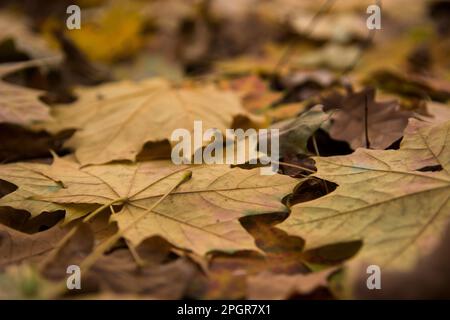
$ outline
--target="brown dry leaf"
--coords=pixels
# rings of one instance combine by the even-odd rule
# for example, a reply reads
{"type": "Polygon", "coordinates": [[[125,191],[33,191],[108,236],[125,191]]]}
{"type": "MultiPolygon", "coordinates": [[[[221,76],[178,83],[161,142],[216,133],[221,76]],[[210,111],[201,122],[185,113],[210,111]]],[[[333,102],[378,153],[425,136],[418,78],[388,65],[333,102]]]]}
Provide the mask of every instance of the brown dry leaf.
{"type": "Polygon", "coordinates": [[[312,137],[317,130],[329,126],[330,115],[324,112],[322,105],[317,105],[303,113],[297,118],[286,120],[274,124],[269,128],[279,129],[280,149],[280,156],[288,155],[303,154],[308,154],[307,145],[308,139],[312,137]]]}
{"type": "Polygon", "coordinates": [[[258,248],[264,251],[265,256],[253,251],[243,251],[232,254],[221,253],[217,253],[212,256],[209,262],[208,271],[208,281],[197,296],[206,299],[227,299],[231,298],[242,299],[246,297],[246,280],[248,276],[264,272],[277,274],[278,273],[294,273],[305,272],[309,269],[304,265],[303,253],[302,250],[304,242],[300,238],[289,236],[284,232],[270,226],[276,221],[280,221],[286,214],[273,215],[262,215],[254,217],[247,217],[243,219],[243,224],[245,228],[253,237],[258,248]]]}
{"type": "Polygon", "coordinates": [[[338,243],[362,240],[363,244],[354,260],[380,265],[382,268],[403,269],[411,268],[420,257],[428,253],[441,238],[449,217],[450,209],[450,122],[434,125],[412,120],[407,128],[399,150],[377,150],[359,149],[350,155],[324,158],[316,157],[317,177],[339,184],[336,190],[319,199],[294,205],[290,217],[278,226],[282,230],[305,239],[307,250],[338,243]]]}
{"type": "Polygon", "coordinates": [[[301,103],[292,103],[282,104],[270,109],[265,112],[265,115],[269,117],[274,122],[285,120],[292,118],[297,116],[303,112],[307,109],[307,103],[303,102],[301,103]]]}
{"type": "MultiPolygon", "coordinates": [[[[0,224],[0,270],[9,265],[23,263],[32,264],[41,263],[55,249],[60,250],[59,245],[61,240],[71,227],[65,228],[59,224],[54,225],[63,218],[63,215],[52,213],[45,213],[33,219],[28,219],[25,214],[25,223],[21,217],[22,223],[12,223],[13,227],[20,227],[20,230],[14,229],[6,225],[0,224]],[[41,231],[38,230],[49,226],[49,230],[41,231]],[[59,219],[54,222],[53,219],[59,219]]],[[[108,220],[103,217],[98,217],[86,224],[78,226],[76,235],[69,241],[65,243],[65,248],[66,254],[62,259],[66,263],[75,256],[79,256],[84,252],[89,252],[92,248],[91,242],[96,241],[102,241],[107,237],[115,233],[117,230],[113,224],[108,224],[108,220]]],[[[169,251],[171,246],[158,239],[148,239],[143,242],[147,248],[157,248],[152,258],[156,262],[156,252],[169,251]]],[[[9,214],[11,216],[9,220],[13,220],[20,212],[9,209],[11,212],[5,211],[3,206],[0,211],[2,219],[9,214]]],[[[4,223],[9,221],[0,221],[4,223]]],[[[81,261],[73,261],[76,263],[81,261]]]]}
{"type": "Polygon", "coordinates": [[[348,278],[349,282],[349,286],[352,290],[351,294],[358,299],[450,299],[450,291],[448,285],[450,282],[450,275],[448,271],[450,267],[450,259],[448,255],[448,250],[450,243],[450,228],[447,227],[445,234],[440,244],[429,254],[422,257],[417,264],[414,269],[409,272],[382,272],[382,290],[369,290],[367,287],[367,265],[362,265],[352,266],[351,272],[348,278]]]}
{"type": "Polygon", "coordinates": [[[49,157],[50,153],[49,150],[54,150],[55,152],[59,152],[63,150],[63,142],[70,137],[73,132],[65,131],[58,134],[52,135],[42,130],[36,131],[26,128],[20,126],[15,124],[1,123],[0,126],[0,141],[3,141],[0,145],[0,162],[6,163],[28,159],[49,157]]]}
{"type": "MultiPolygon", "coordinates": [[[[47,106],[39,100],[39,96],[42,94],[40,91],[11,84],[4,81],[0,80],[0,123],[4,122],[26,126],[26,125],[30,125],[38,121],[46,121],[50,120],[49,110],[47,106]]],[[[25,68],[33,64],[33,61],[29,62],[23,62],[3,64],[0,65],[0,79],[4,78],[7,75],[25,68]]]]}
{"type": "Polygon", "coordinates": [[[44,58],[57,55],[57,51],[50,48],[44,39],[30,31],[29,21],[24,17],[17,16],[6,12],[0,12],[0,44],[10,39],[13,41],[16,49],[26,54],[31,58],[44,58]]]}
{"type": "Polygon", "coordinates": [[[416,117],[419,119],[430,122],[435,123],[441,123],[450,120],[450,105],[445,104],[432,101],[427,101],[426,106],[426,111],[427,115],[417,115],[416,117]]]}
{"type": "Polygon", "coordinates": [[[437,101],[445,101],[450,99],[450,82],[440,79],[424,75],[412,73],[402,73],[389,70],[381,70],[370,75],[366,81],[368,83],[373,84],[380,88],[389,92],[397,93],[408,96],[408,95],[418,97],[424,99],[428,99],[430,98],[437,101]]]}
{"type": "Polygon", "coordinates": [[[100,258],[87,275],[86,286],[99,286],[102,291],[118,293],[134,293],[151,297],[155,299],[178,299],[183,298],[191,282],[196,280],[196,277],[200,277],[200,272],[193,263],[186,259],[180,258],[174,261],[164,264],[147,266],[139,268],[130,252],[122,249],[100,258]]]}
{"type": "MultiPolygon", "coordinates": [[[[233,59],[217,61],[214,65],[216,70],[221,74],[234,76],[237,75],[260,74],[264,74],[268,75],[272,74],[277,63],[284,51],[284,47],[272,44],[264,47],[261,55],[241,55],[233,59]]],[[[279,72],[286,71],[283,66],[279,72]]]]}
{"type": "Polygon", "coordinates": [[[33,262],[37,261],[54,249],[58,242],[64,235],[66,231],[57,226],[45,231],[32,234],[26,234],[0,224],[0,270],[11,264],[18,264],[25,261],[29,262],[33,261],[33,262]]]}
{"type": "MultiPolygon", "coordinates": [[[[52,112],[59,121],[52,121],[45,124],[45,128],[51,132],[57,132],[69,128],[81,128],[102,109],[102,103],[118,100],[126,100],[136,96],[142,96],[161,89],[165,89],[169,88],[169,84],[165,80],[159,79],[149,79],[138,82],[128,81],[111,82],[96,86],[90,87],[82,87],[75,90],[77,101],[69,107],[66,105],[56,106],[52,112]],[[85,107],[85,112],[80,113],[76,118],[78,107],[92,104],[91,108],[85,107]],[[73,123],[69,123],[69,119],[72,119],[73,123]]],[[[42,129],[41,125],[39,128],[42,129]]]]}
{"type": "Polygon", "coordinates": [[[337,140],[347,141],[353,149],[366,146],[365,129],[365,105],[367,100],[368,115],[367,117],[368,127],[368,136],[371,148],[380,149],[384,149],[390,146],[394,142],[401,138],[409,117],[411,117],[412,113],[400,110],[400,106],[396,101],[378,102],[375,101],[375,89],[368,88],[359,92],[349,94],[345,96],[338,93],[331,94],[323,98],[322,101],[326,111],[337,107],[338,109],[332,116],[333,123],[330,130],[331,137],[337,140]]]}
{"type": "Polygon", "coordinates": [[[133,164],[115,164],[87,167],[80,169],[78,164],[57,157],[52,165],[18,163],[0,166],[0,178],[15,184],[20,188],[0,199],[0,205],[28,210],[33,215],[37,215],[44,211],[66,210],[66,220],[72,220],[92,212],[85,206],[99,206],[115,202],[124,204],[122,210],[111,217],[118,222],[119,229],[123,229],[134,222],[135,218],[145,212],[172,187],[176,185],[188,171],[192,171],[192,179],[180,186],[136,225],[126,231],[124,237],[134,245],[137,245],[146,238],[158,235],[166,239],[175,246],[192,250],[201,254],[214,250],[229,250],[256,249],[252,238],[239,223],[239,219],[245,216],[276,212],[284,212],[288,209],[281,203],[281,199],[293,189],[299,181],[289,177],[280,175],[266,176],[260,174],[259,169],[245,170],[224,165],[208,166],[177,166],[168,161],[156,161],[133,164]]]}
{"type": "Polygon", "coordinates": [[[282,94],[278,92],[271,91],[267,84],[259,77],[255,75],[248,75],[250,76],[241,77],[236,79],[220,81],[221,87],[225,89],[230,89],[236,92],[242,99],[243,107],[252,112],[257,112],[272,105],[273,103],[281,98],[282,94]]]}
{"type": "MultiPolygon", "coordinates": [[[[118,249],[107,255],[101,257],[87,273],[82,275],[82,291],[74,293],[81,294],[95,291],[101,294],[111,293],[120,294],[139,294],[154,299],[177,299],[182,298],[191,282],[201,276],[198,269],[186,259],[179,259],[163,264],[163,260],[167,259],[170,247],[166,246],[160,247],[161,242],[148,239],[136,248],[136,252],[145,265],[139,266],[129,250],[123,249],[118,249]]],[[[55,298],[55,292],[59,295],[64,292],[48,290],[67,278],[67,265],[79,265],[84,258],[91,252],[94,246],[94,234],[87,225],[80,225],[73,236],[61,246],[45,265],[39,265],[44,277],[51,282],[47,282],[30,263],[43,262],[35,258],[41,257],[54,248],[64,233],[57,227],[52,228],[62,233],[57,237],[49,236],[50,230],[45,233],[28,236],[30,240],[15,231],[5,230],[0,231],[1,246],[0,251],[2,260],[0,264],[2,268],[7,265],[27,261],[19,267],[7,267],[4,274],[0,274],[0,297],[5,298],[55,298]]]]}
{"type": "Polygon", "coordinates": [[[196,286],[197,292],[193,291],[195,296],[201,299],[210,300],[233,299],[245,299],[245,273],[234,270],[216,270],[208,272],[208,282],[201,282],[196,286]]]}
{"type": "Polygon", "coordinates": [[[306,274],[299,274],[289,275],[269,273],[267,272],[248,277],[247,282],[247,299],[266,300],[277,300],[286,299],[294,295],[299,295],[304,296],[312,294],[316,290],[326,288],[328,288],[327,278],[337,269],[334,268],[306,274]]]}
{"type": "Polygon", "coordinates": [[[56,120],[45,125],[49,130],[54,131],[71,128],[81,129],[68,141],[66,145],[75,149],[77,160],[82,164],[100,164],[118,160],[134,160],[146,142],[160,142],[169,140],[174,130],[184,128],[193,133],[195,119],[203,121],[203,129],[216,128],[222,131],[233,126],[236,120],[249,125],[249,117],[246,111],[242,108],[238,98],[230,92],[220,91],[213,87],[186,89],[172,89],[166,81],[155,79],[138,83],[126,82],[109,84],[80,92],[80,100],[69,107],[57,108],[54,115],[56,120]]]}
{"type": "MultiPolygon", "coordinates": [[[[141,264],[136,264],[136,256],[133,256],[130,250],[121,248],[101,257],[82,277],[82,291],[75,293],[82,294],[88,292],[123,294],[138,294],[154,299],[177,299],[182,298],[191,281],[200,276],[200,272],[192,262],[182,258],[167,262],[170,246],[155,238],[148,238],[135,248],[135,253],[139,258],[141,264]]],[[[53,281],[61,281],[67,278],[66,270],[68,265],[80,265],[87,255],[91,253],[94,247],[94,232],[86,225],[81,225],[72,237],[59,248],[57,252],[45,266],[43,273],[46,278],[53,281]]]]}

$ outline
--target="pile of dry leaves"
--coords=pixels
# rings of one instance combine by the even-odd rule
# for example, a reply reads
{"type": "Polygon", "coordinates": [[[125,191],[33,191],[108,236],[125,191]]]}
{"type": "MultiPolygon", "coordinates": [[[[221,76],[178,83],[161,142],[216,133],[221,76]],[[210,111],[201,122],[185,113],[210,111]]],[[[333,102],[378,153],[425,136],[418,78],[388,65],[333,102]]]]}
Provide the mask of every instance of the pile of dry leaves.
{"type": "Polygon", "coordinates": [[[38,298],[249,299],[450,298],[448,267],[450,194],[450,1],[382,0],[382,30],[366,29],[366,9],[373,1],[209,0],[84,0],[74,1],[3,1],[0,7],[0,273],[0,298],[38,298]],[[170,159],[172,131],[181,127],[193,131],[195,119],[203,121],[204,128],[280,128],[280,173],[266,177],[254,165],[174,165],[170,159]],[[81,30],[66,30],[66,6],[75,2],[83,9],[81,30]],[[369,290],[366,285],[368,265],[378,265],[382,272],[382,290],[369,290]],[[67,267],[81,266],[81,290],[66,289],[67,267]]]}

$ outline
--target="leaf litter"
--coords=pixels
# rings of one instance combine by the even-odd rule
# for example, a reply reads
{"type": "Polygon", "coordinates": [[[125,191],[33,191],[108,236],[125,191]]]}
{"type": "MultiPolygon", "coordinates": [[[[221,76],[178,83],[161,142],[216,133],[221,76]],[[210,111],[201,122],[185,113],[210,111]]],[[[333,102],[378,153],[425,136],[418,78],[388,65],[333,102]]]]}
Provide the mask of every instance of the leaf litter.
{"type": "Polygon", "coordinates": [[[70,32],[57,17],[65,13],[64,2],[40,11],[19,1],[12,20],[10,0],[1,5],[2,22],[11,21],[0,35],[0,135],[3,141],[0,150],[0,297],[4,299],[62,298],[211,299],[292,299],[387,298],[449,298],[447,275],[441,272],[448,263],[441,253],[448,249],[450,143],[449,66],[445,19],[436,14],[436,5],[423,1],[389,1],[383,6],[382,29],[370,34],[365,26],[367,1],[334,2],[332,6],[304,1],[274,0],[255,5],[250,1],[130,1],[126,8],[114,0],[78,3],[88,13],[82,29],[70,32]],[[183,128],[192,133],[194,120],[203,120],[205,128],[276,128],[280,129],[279,173],[264,177],[254,165],[174,165],[170,160],[170,136],[174,129],[183,128]],[[373,264],[382,267],[385,290],[378,292],[366,290],[366,266],[373,264]],[[67,290],[65,284],[67,263],[82,266],[83,290],[67,290]]]}

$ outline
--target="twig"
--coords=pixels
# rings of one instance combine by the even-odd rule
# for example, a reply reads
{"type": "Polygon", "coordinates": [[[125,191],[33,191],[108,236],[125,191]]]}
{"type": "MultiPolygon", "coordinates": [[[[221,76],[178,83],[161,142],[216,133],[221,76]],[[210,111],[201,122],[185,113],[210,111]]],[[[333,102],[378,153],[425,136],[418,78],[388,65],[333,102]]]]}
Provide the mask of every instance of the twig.
{"type": "MultiPolygon", "coordinates": [[[[312,137],[313,144],[315,151],[316,155],[320,157],[320,155],[317,143],[315,136],[315,134],[313,134],[312,137]]],[[[325,181],[324,180],[320,180],[322,181],[322,184],[327,194],[329,193],[329,190],[327,185],[325,181]]]]}

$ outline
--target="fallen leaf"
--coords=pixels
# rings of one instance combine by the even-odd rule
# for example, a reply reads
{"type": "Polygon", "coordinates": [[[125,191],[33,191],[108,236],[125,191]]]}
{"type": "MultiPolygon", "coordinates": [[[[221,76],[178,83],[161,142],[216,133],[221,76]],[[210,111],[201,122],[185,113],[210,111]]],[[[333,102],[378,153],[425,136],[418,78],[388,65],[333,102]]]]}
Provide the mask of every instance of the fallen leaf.
{"type": "Polygon", "coordinates": [[[401,144],[400,150],[377,150],[357,149],[352,155],[324,158],[316,157],[317,177],[339,184],[336,190],[319,199],[294,205],[290,217],[277,227],[291,234],[302,237],[306,240],[306,248],[310,249],[337,243],[362,240],[364,244],[354,259],[380,265],[383,268],[407,269],[413,265],[419,257],[427,253],[441,237],[450,211],[449,191],[450,185],[450,129],[450,122],[430,126],[412,119],[401,144]],[[441,170],[435,171],[431,169],[440,166],[441,170]]]}
{"type": "Polygon", "coordinates": [[[262,110],[265,108],[270,107],[273,103],[281,98],[281,93],[277,92],[271,91],[266,83],[259,77],[255,75],[249,75],[251,76],[242,77],[235,79],[228,80],[224,80],[219,84],[225,89],[230,89],[236,92],[242,99],[243,106],[249,111],[253,112],[257,112],[262,110]]]}
{"type": "Polygon", "coordinates": [[[256,249],[252,237],[240,226],[239,219],[245,216],[276,212],[284,212],[288,209],[281,203],[281,199],[292,190],[298,181],[290,177],[279,175],[268,176],[260,175],[259,169],[245,170],[224,165],[208,166],[177,166],[168,161],[157,161],[134,164],[114,164],[88,167],[80,169],[78,164],[57,157],[52,165],[18,163],[0,166],[0,178],[15,184],[20,188],[0,199],[0,205],[27,210],[33,215],[37,215],[44,211],[66,210],[66,219],[70,221],[85,215],[92,211],[92,206],[104,205],[116,201],[123,204],[122,210],[111,218],[118,222],[119,230],[124,229],[151,206],[182,178],[187,170],[192,170],[192,179],[180,186],[141,221],[125,232],[125,238],[136,246],[147,237],[159,235],[178,247],[189,249],[201,254],[214,250],[231,250],[256,249]]]}
{"type": "Polygon", "coordinates": [[[130,252],[122,249],[123,250],[117,250],[111,254],[103,257],[94,265],[87,275],[86,283],[91,286],[96,285],[100,287],[101,291],[120,293],[133,293],[143,295],[157,299],[180,299],[184,297],[189,287],[191,282],[195,281],[196,277],[200,277],[199,271],[192,262],[182,258],[176,260],[165,264],[155,265],[139,268],[136,264],[130,252]]]}
{"type": "Polygon", "coordinates": [[[54,227],[45,231],[32,234],[26,234],[15,230],[0,224],[0,270],[11,264],[18,264],[25,261],[29,262],[33,261],[37,261],[54,249],[58,242],[64,235],[67,231],[58,227],[54,227]]]}
{"type": "Polygon", "coordinates": [[[58,108],[55,112],[55,121],[44,126],[52,131],[73,128],[81,129],[65,144],[75,149],[75,154],[80,164],[100,164],[118,160],[134,160],[146,142],[155,142],[168,141],[175,129],[185,128],[192,133],[195,120],[203,120],[203,129],[216,128],[222,131],[233,126],[235,120],[250,121],[247,113],[241,106],[237,97],[233,93],[220,91],[213,87],[186,89],[173,89],[164,81],[157,79],[138,83],[127,82],[114,84],[109,84],[93,89],[86,90],[85,96],[81,95],[80,101],[66,108],[58,108]]]}
{"type": "MultiPolygon", "coordinates": [[[[263,53],[259,55],[242,55],[232,59],[223,61],[219,61],[215,63],[215,68],[222,74],[233,76],[239,75],[258,74],[264,74],[269,75],[273,73],[276,64],[283,52],[284,47],[273,45],[269,45],[262,49],[263,53]]],[[[281,67],[280,73],[286,69],[281,67]]]]}
{"type": "Polygon", "coordinates": [[[430,122],[437,123],[441,123],[450,120],[450,105],[448,105],[432,101],[428,101],[426,104],[426,111],[427,115],[417,115],[416,117],[419,119],[430,122]]]}
{"type": "Polygon", "coordinates": [[[142,47],[143,41],[143,37],[142,33],[144,26],[143,16],[137,3],[132,3],[124,4],[116,1],[114,4],[93,12],[89,15],[86,14],[83,21],[83,27],[79,29],[70,30],[67,34],[77,45],[81,50],[87,54],[89,58],[95,61],[101,61],[109,63],[122,59],[131,57],[142,47]]]}
{"type": "Polygon", "coordinates": [[[267,273],[261,273],[247,278],[247,298],[254,300],[276,300],[287,299],[292,296],[306,296],[312,294],[315,290],[328,288],[327,278],[336,270],[334,268],[305,274],[298,274],[290,275],[267,273]]]}
{"type": "Polygon", "coordinates": [[[280,79],[280,86],[286,90],[282,99],[281,98],[281,103],[292,102],[301,102],[309,99],[313,99],[326,89],[328,89],[334,86],[340,86],[349,81],[344,78],[342,79],[337,78],[336,75],[329,71],[320,69],[318,70],[297,70],[285,76],[280,79]]]}
{"type": "MultiPolygon", "coordinates": [[[[38,121],[50,120],[49,110],[47,106],[39,100],[39,96],[43,93],[39,91],[8,83],[3,80],[0,80],[0,123],[4,122],[21,125],[30,125],[38,121]]],[[[2,79],[9,74],[18,71],[31,65],[33,62],[19,62],[15,63],[0,64],[0,79],[2,79]]]]}
{"type": "Polygon", "coordinates": [[[16,49],[34,59],[45,58],[58,55],[58,52],[50,47],[44,39],[37,34],[30,31],[30,22],[24,17],[19,16],[6,12],[0,12],[0,44],[10,39],[14,42],[16,49]]]}
{"type": "Polygon", "coordinates": [[[200,298],[208,300],[218,300],[227,298],[236,299],[245,299],[245,273],[239,272],[232,270],[220,270],[213,272],[215,271],[209,273],[208,278],[209,281],[203,285],[201,293],[200,298]]]}
{"type": "Polygon", "coordinates": [[[338,93],[331,94],[323,98],[322,101],[325,110],[329,110],[333,108],[339,108],[332,114],[332,124],[329,132],[332,138],[349,142],[350,146],[354,149],[366,146],[365,127],[365,106],[367,100],[367,124],[368,136],[371,148],[380,149],[384,149],[388,147],[397,140],[402,137],[403,131],[407,124],[408,118],[412,116],[412,113],[400,110],[400,105],[395,101],[375,102],[375,89],[368,88],[356,93],[351,93],[345,96],[338,93]]]}
{"type": "Polygon", "coordinates": [[[450,298],[450,293],[448,285],[450,278],[448,271],[450,267],[450,260],[448,256],[448,248],[450,244],[450,228],[447,227],[445,234],[440,244],[429,254],[422,257],[411,271],[407,272],[382,272],[382,290],[369,290],[367,287],[367,265],[350,266],[354,269],[346,271],[352,273],[349,277],[349,286],[353,291],[353,297],[359,299],[446,299],[450,298]]]}
{"type": "Polygon", "coordinates": [[[52,135],[42,130],[37,131],[27,128],[22,127],[16,124],[0,123],[0,141],[3,141],[0,145],[0,162],[5,163],[22,160],[48,157],[51,155],[49,150],[53,150],[60,153],[63,149],[63,142],[70,137],[73,132],[67,131],[52,135]]]}
{"type": "Polygon", "coordinates": [[[284,120],[287,120],[297,116],[306,110],[307,110],[307,104],[304,102],[300,103],[296,102],[295,103],[291,103],[278,105],[274,108],[269,109],[265,113],[272,121],[276,122],[284,120]]]}
{"type": "Polygon", "coordinates": [[[326,122],[330,119],[330,115],[324,112],[320,104],[301,114],[298,118],[286,120],[274,124],[269,128],[279,129],[280,156],[281,155],[309,154],[307,147],[308,140],[320,127],[324,128],[328,125],[326,122]]]}
{"type": "Polygon", "coordinates": [[[383,70],[372,73],[368,79],[364,82],[374,85],[376,85],[381,89],[391,92],[397,93],[408,96],[408,95],[418,97],[424,99],[430,98],[437,101],[445,101],[450,99],[450,82],[424,75],[411,73],[401,73],[388,70],[383,70]]]}
{"type": "MultiPolygon", "coordinates": [[[[74,294],[83,294],[93,292],[100,294],[112,293],[117,294],[139,294],[154,299],[177,299],[182,298],[190,283],[200,276],[200,272],[193,263],[184,258],[180,258],[173,261],[166,261],[170,252],[170,247],[155,239],[148,238],[135,248],[133,255],[129,249],[119,248],[108,254],[100,257],[98,261],[87,271],[82,269],[82,290],[74,294]],[[139,258],[139,264],[135,260],[139,258]]],[[[94,247],[94,232],[86,225],[80,225],[70,239],[64,243],[46,264],[45,268],[41,268],[45,277],[53,282],[64,281],[67,277],[67,265],[81,265],[83,260],[91,253],[94,247]]]]}

